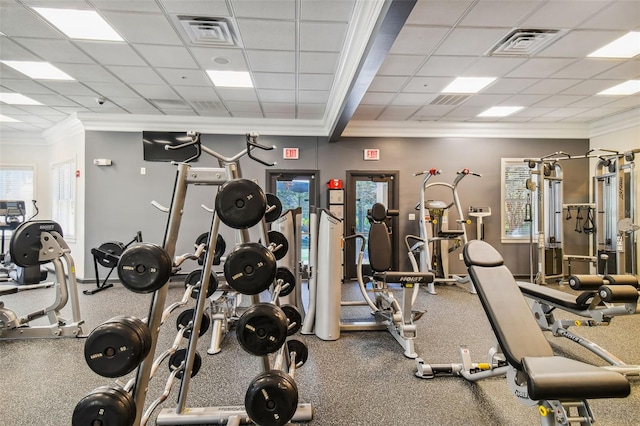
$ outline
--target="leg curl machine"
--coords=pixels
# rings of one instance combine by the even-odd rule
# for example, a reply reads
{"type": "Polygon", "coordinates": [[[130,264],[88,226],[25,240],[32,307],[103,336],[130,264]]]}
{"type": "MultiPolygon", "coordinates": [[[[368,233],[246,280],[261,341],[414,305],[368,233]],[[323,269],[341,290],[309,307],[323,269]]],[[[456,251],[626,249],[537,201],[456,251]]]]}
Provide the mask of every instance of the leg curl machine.
{"type": "Polygon", "coordinates": [[[559,356],[554,356],[552,349],[531,313],[528,305],[509,269],[504,264],[501,255],[491,246],[483,241],[475,240],[468,243],[463,250],[464,259],[482,305],[497,339],[497,346],[490,353],[489,365],[474,365],[469,362],[468,351],[462,350],[463,364],[429,365],[418,359],[418,377],[431,378],[439,374],[457,374],[472,382],[485,378],[506,375],[507,383],[517,399],[526,406],[538,406],[541,425],[547,426],[575,424],[590,425],[595,421],[587,400],[599,398],[624,398],[630,394],[630,384],[623,374],[559,356]]]}

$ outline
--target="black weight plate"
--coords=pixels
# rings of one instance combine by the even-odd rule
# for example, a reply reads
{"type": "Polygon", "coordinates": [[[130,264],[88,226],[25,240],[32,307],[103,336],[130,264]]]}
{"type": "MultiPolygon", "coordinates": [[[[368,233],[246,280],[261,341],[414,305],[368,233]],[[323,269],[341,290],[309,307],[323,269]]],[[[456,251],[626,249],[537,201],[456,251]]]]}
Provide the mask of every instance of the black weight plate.
{"type": "Polygon", "coordinates": [[[164,249],[157,245],[149,243],[139,243],[126,249],[121,256],[119,260],[117,269],[119,278],[125,287],[130,290],[137,293],[149,293],[157,290],[167,283],[171,275],[173,262],[171,258],[164,249]]]}
{"type": "MultiPolygon", "coordinates": [[[[194,245],[197,247],[201,245],[201,244],[205,244],[206,245],[208,241],[209,234],[210,233],[206,232],[201,234],[196,238],[194,245]]],[[[206,246],[205,249],[206,251],[206,246]]]]}
{"type": "Polygon", "coordinates": [[[290,304],[286,304],[281,306],[281,308],[285,314],[288,320],[287,335],[290,336],[296,334],[300,329],[302,325],[302,318],[301,314],[299,310],[295,305],[290,304]]]}
{"type": "Polygon", "coordinates": [[[269,303],[257,303],[250,306],[241,316],[238,321],[236,328],[236,332],[237,338],[241,346],[249,353],[258,356],[265,355],[276,352],[286,340],[288,320],[284,312],[276,305],[269,303]]]}
{"type": "Polygon", "coordinates": [[[135,402],[132,396],[127,392],[120,388],[115,388],[104,386],[94,390],[78,402],[74,410],[72,417],[72,426],[92,426],[96,425],[105,426],[130,426],[134,424],[136,416],[135,402]]]}
{"type": "MultiPolygon", "coordinates": [[[[223,235],[218,234],[216,241],[216,247],[214,252],[214,256],[213,265],[219,265],[221,261],[221,258],[224,254],[226,250],[226,242],[222,236],[223,235]]],[[[206,251],[208,248],[208,244],[209,233],[207,232],[200,235],[196,240],[194,244],[197,249],[201,244],[205,244],[205,250],[198,259],[198,263],[203,266],[206,251]]]]}
{"type": "Polygon", "coordinates": [[[21,267],[25,267],[43,264],[51,260],[46,260],[40,261],[40,251],[42,247],[40,237],[42,232],[50,232],[54,231],[58,233],[62,236],[63,234],[61,226],[56,222],[48,220],[36,220],[28,222],[24,222],[13,231],[9,247],[11,260],[17,265],[21,267]]]}
{"type": "Polygon", "coordinates": [[[84,349],[85,358],[88,366],[96,373],[104,377],[116,378],[132,372],[146,356],[145,351],[146,343],[141,338],[137,330],[125,319],[119,319],[111,319],[95,328],[90,334],[85,342],[84,349]]]}
{"type": "Polygon", "coordinates": [[[102,253],[96,257],[97,262],[101,265],[108,268],[112,268],[116,266],[118,261],[113,258],[119,258],[125,250],[125,246],[120,242],[112,241],[101,244],[98,248],[98,251],[102,253]],[[103,252],[112,256],[108,256],[102,255],[103,252]]]}
{"type": "Polygon", "coordinates": [[[236,179],[228,181],[221,186],[215,200],[215,210],[221,221],[231,228],[238,229],[245,229],[255,225],[263,218],[267,204],[266,197],[259,185],[252,181],[247,179],[236,179]]]}
{"type": "MultiPolygon", "coordinates": [[[[196,269],[189,273],[185,279],[185,288],[190,285],[197,286],[192,290],[191,297],[197,299],[199,295],[200,291],[202,273],[202,269],[196,269]]],[[[215,291],[217,290],[219,282],[216,274],[210,272],[210,278],[209,285],[207,291],[207,298],[212,296],[215,291]]]]}
{"type": "MultiPolygon", "coordinates": [[[[179,314],[176,320],[176,329],[179,330],[183,327],[185,327],[194,319],[195,309],[187,309],[179,314]]],[[[210,325],[210,320],[209,316],[203,313],[199,333],[200,337],[204,335],[207,331],[210,325]]],[[[191,328],[183,334],[184,338],[189,338],[191,334],[191,328]]]]}
{"type": "Polygon", "coordinates": [[[245,395],[245,408],[252,421],[261,426],[281,426],[287,424],[293,417],[297,409],[298,401],[298,390],[295,381],[288,375],[279,370],[271,370],[260,374],[253,379],[245,395]]]}
{"type": "Polygon", "coordinates": [[[289,353],[295,352],[295,364],[296,362],[295,368],[301,367],[305,364],[308,359],[308,349],[306,345],[301,340],[292,339],[287,341],[288,349],[289,353]]]}
{"type": "Polygon", "coordinates": [[[281,216],[282,212],[282,204],[280,200],[276,195],[269,193],[266,194],[267,205],[267,209],[272,208],[271,210],[265,213],[265,219],[267,223],[275,222],[281,216]]]}
{"type": "MultiPolygon", "coordinates": [[[[142,343],[142,347],[141,360],[143,360],[148,354],[151,348],[152,340],[151,332],[147,324],[140,319],[136,317],[132,316],[123,316],[121,317],[115,317],[115,319],[120,320],[120,319],[125,322],[136,331],[142,343]]],[[[108,321],[115,320],[113,319],[108,321]]]]}
{"type": "Polygon", "coordinates": [[[223,268],[226,281],[233,289],[243,294],[252,295],[257,294],[267,289],[273,282],[275,278],[277,268],[276,263],[276,259],[269,249],[258,243],[252,242],[237,245],[228,255],[223,268]]]}
{"type": "MultiPolygon", "coordinates": [[[[187,349],[183,348],[178,350],[170,356],[168,364],[170,371],[176,370],[186,359],[187,349]]],[[[201,367],[202,363],[202,359],[199,353],[195,352],[193,367],[191,373],[191,378],[195,377],[198,373],[201,367]]],[[[181,380],[184,375],[184,371],[180,371],[176,373],[176,378],[181,380]]]]}
{"type": "MultiPolygon", "coordinates": [[[[272,248],[272,251],[276,259],[277,260],[281,260],[287,254],[289,247],[288,241],[285,236],[280,231],[273,230],[268,231],[268,236],[269,242],[272,248]]],[[[262,243],[261,239],[259,243],[262,243]]]]}
{"type": "Polygon", "coordinates": [[[295,288],[295,277],[289,269],[285,267],[278,267],[276,274],[276,281],[282,281],[281,286],[281,290],[279,296],[282,297],[289,295],[295,288]]]}

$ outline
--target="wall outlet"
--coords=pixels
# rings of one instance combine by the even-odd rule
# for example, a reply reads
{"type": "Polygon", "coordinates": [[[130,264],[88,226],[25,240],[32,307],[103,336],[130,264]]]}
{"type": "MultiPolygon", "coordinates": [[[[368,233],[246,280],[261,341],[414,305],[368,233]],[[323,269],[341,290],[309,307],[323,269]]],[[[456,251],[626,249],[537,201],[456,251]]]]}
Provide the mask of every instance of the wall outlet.
{"type": "Polygon", "coordinates": [[[416,217],[417,216],[413,213],[409,213],[411,214],[408,214],[408,220],[411,221],[415,221],[416,217]]]}
{"type": "Polygon", "coordinates": [[[140,169],[140,173],[141,175],[145,175],[146,173],[146,169],[145,167],[141,167],[140,169]]]}
{"type": "Polygon", "coordinates": [[[459,260],[462,261],[463,261],[463,254],[461,253],[459,253],[459,260]]]}

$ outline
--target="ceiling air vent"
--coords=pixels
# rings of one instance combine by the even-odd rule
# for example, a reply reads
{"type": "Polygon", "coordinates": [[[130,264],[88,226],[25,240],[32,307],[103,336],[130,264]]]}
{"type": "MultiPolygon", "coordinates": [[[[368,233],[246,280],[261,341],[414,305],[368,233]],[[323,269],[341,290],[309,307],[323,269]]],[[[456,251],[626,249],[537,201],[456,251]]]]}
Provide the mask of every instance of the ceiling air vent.
{"type": "Polygon", "coordinates": [[[233,20],[229,18],[219,17],[203,17],[178,15],[173,17],[182,36],[190,45],[201,46],[220,46],[231,47],[240,45],[239,41],[233,20]]]}
{"type": "Polygon", "coordinates": [[[468,99],[472,95],[464,94],[443,94],[445,95],[440,95],[435,98],[429,105],[441,105],[454,106],[459,105],[468,99]]]}
{"type": "Polygon", "coordinates": [[[227,111],[223,104],[221,102],[203,101],[190,101],[191,106],[198,112],[214,112],[227,111]]]}
{"type": "Polygon", "coordinates": [[[566,34],[569,30],[561,29],[516,29],[512,31],[488,52],[488,56],[531,56],[537,52],[545,48],[566,34]]]}
{"type": "Polygon", "coordinates": [[[187,103],[181,100],[169,99],[149,99],[158,109],[165,110],[192,110],[191,106],[187,103]]]}

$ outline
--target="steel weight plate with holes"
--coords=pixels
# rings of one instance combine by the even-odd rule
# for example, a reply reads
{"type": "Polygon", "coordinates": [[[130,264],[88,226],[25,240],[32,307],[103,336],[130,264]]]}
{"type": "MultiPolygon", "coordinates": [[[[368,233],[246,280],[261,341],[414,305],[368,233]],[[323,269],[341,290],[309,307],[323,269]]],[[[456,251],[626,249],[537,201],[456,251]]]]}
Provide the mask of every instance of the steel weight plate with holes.
{"type": "Polygon", "coordinates": [[[215,200],[215,210],[221,221],[231,228],[238,229],[245,229],[253,226],[260,222],[265,213],[267,203],[265,195],[259,185],[252,181],[247,179],[235,179],[226,182],[221,186],[215,200]]]}
{"type": "Polygon", "coordinates": [[[121,256],[119,260],[117,269],[119,278],[125,287],[130,290],[137,293],[149,293],[159,289],[168,282],[172,272],[173,261],[166,251],[160,246],[150,243],[139,243],[126,249],[121,256]]]}
{"type": "Polygon", "coordinates": [[[275,278],[277,269],[276,259],[269,249],[258,243],[252,242],[237,245],[228,255],[223,268],[226,281],[233,289],[243,294],[252,295],[257,294],[267,289],[273,282],[275,278]]]}

